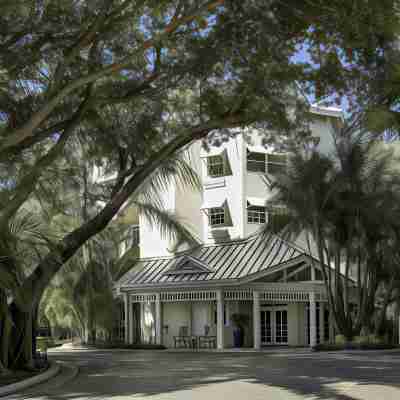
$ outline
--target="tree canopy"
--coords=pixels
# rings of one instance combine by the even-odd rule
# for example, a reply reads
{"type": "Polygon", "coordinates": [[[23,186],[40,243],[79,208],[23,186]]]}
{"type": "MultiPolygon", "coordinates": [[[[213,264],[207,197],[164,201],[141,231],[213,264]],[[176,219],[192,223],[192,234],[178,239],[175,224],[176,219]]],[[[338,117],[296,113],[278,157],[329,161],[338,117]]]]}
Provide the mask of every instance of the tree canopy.
{"type": "Polygon", "coordinates": [[[13,293],[14,300],[21,292],[30,299],[24,304],[14,304],[14,325],[27,330],[26,316],[37,306],[44,291],[54,276],[88,240],[105,228],[129,199],[138,199],[158,169],[163,166],[168,172],[168,162],[194,140],[202,139],[217,142],[234,134],[231,128],[255,127],[263,134],[265,143],[277,142],[284,145],[300,142],[308,138],[308,97],[346,95],[371,116],[391,115],[379,129],[396,119],[396,42],[398,25],[395,0],[330,1],[328,6],[324,0],[285,1],[277,0],[91,0],[85,1],[63,0],[1,0],[0,25],[0,224],[5,226],[25,208],[32,209],[38,205],[32,199],[38,199],[41,212],[62,204],[57,197],[58,189],[82,185],[82,164],[74,162],[82,158],[90,168],[100,167],[104,174],[116,173],[116,179],[98,189],[104,206],[90,213],[32,261],[30,270],[13,293]],[[311,58],[304,62],[298,57],[301,47],[311,58]],[[43,203],[43,191],[52,201],[43,203]]]}

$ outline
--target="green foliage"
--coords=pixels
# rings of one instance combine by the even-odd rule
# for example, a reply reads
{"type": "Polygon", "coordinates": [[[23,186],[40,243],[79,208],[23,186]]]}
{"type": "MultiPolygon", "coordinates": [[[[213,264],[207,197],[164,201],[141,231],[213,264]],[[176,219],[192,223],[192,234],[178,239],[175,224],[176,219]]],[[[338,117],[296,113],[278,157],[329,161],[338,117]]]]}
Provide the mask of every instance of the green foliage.
{"type": "Polygon", "coordinates": [[[372,140],[369,134],[345,127],[335,132],[335,152],[328,156],[315,151],[298,151],[292,159],[288,174],[280,178],[274,185],[279,190],[275,200],[279,204],[285,204],[292,219],[280,234],[300,240],[314,258],[318,259],[326,266],[322,271],[331,309],[340,333],[351,339],[354,334],[358,334],[362,327],[371,327],[371,315],[375,312],[381,313],[376,326],[380,326],[387,307],[391,301],[400,277],[398,266],[399,249],[398,234],[400,227],[398,223],[400,192],[400,176],[396,168],[397,158],[379,142],[372,140]],[[385,294],[381,307],[375,307],[380,296],[380,287],[385,294]],[[351,296],[358,307],[358,314],[354,315],[350,301],[351,296]],[[350,279],[354,279],[359,288],[355,289],[350,279]]]}
{"type": "MultiPolygon", "coordinates": [[[[25,298],[19,305],[36,306],[49,283],[59,269],[76,254],[81,262],[71,261],[77,273],[60,293],[62,299],[74,298],[72,289],[91,279],[87,270],[112,271],[102,261],[85,255],[82,246],[96,247],[95,241],[103,241],[107,253],[118,241],[118,235],[110,235],[108,241],[95,236],[111,223],[127,200],[137,203],[152,222],[161,224],[165,236],[175,229],[173,237],[177,245],[190,234],[167,214],[155,193],[170,184],[197,184],[182,161],[167,162],[196,138],[214,142],[227,140],[235,134],[229,128],[256,127],[263,136],[263,142],[285,148],[301,143],[309,137],[307,103],[297,90],[300,85],[308,95],[316,92],[349,91],[368,112],[378,103],[383,103],[386,111],[398,101],[396,81],[399,70],[393,67],[396,53],[391,46],[398,25],[394,1],[336,1],[290,2],[254,0],[214,2],[202,1],[148,0],[135,2],[127,0],[60,1],[22,0],[2,2],[0,28],[0,223],[9,230],[11,219],[20,217],[23,208],[36,217],[51,234],[29,238],[30,246],[7,239],[0,244],[2,261],[1,286],[13,291],[18,283],[25,298]],[[316,62],[312,64],[295,61],[299,46],[305,44],[316,62]],[[92,173],[97,167],[105,177],[113,174],[117,177],[97,184],[92,173]],[[341,65],[347,49],[353,49],[345,60],[351,62],[351,70],[341,65]],[[160,167],[159,179],[154,173],[160,167]]],[[[62,300],[52,313],[59,316],[64,310],[68,316],[58,323],[68,325],[82,319],[83,306],[69,308],[62,300]]],[[[115,275],[122,273],[126,264],[122,262],[115,275]]],[[[90,295],[89,307],[99,300],[90,295]]],[[[395,129],[397,118],[390,123],[395,129]]],[[[101,324],[108,324],[106,316],[101,324]]]]}

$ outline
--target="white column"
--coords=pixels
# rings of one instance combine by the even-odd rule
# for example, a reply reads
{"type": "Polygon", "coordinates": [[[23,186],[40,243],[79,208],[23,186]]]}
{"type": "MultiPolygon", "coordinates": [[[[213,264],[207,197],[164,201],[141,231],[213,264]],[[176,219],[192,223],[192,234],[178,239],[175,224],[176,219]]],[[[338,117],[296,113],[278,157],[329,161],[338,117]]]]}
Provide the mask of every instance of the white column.
{"type": "Polygon", "coordinates": [[[327,303],[327,307],[329,308],[329,341],[330,343],[334,343],[335,341],[335,323],[333,314],[330,308],[329,303],[327,303]]]}
{"type": "Polygon", "coordinates": [[[311,280],[314,281],[316,280],[316,271],[314,266],[312,265],[310,266],[311,270],[311,280]]]}
{"type": "Polygon", "coordinates": [[[261,324],[260,303],[260,299],[259,292],[257,291],[253,291],[253,326],[254,344],[254,348],[256,349],[260,349],[261,347],[261,324]]]}
{"type": "Polygon", "coordinates": [[[123,295],[124,305],[124,314],[125,318],[124,323],[124,331],[125,329],[124,336],[124,340],[127,345],[129,342],[129,325],[130,327],[129,320],[129,297],[128,293],[124,293],[123,295]]]}
{"type": "Polygon", "coordinates": [[[320,302],[319,312],[320,312],[319,320],[320,324],[319,326],[320,336],[320,343],[324,343],[325,331],[324,316],[325,306],[326,306],[324,302],[320,302]]]}
{"type": "Polygon", "coordinates": [[[314,291],[309,293],[310,306],[309,310],[310,312],[310,346],[311,348],[315,347],[317,343],[316,326],[316,306],[315,295],[314,291]]]}
{"type": "Polygon", "coordinates": [[[221,290],[216,291],[217,297],[217,348],[219,349],[223,349],[224,347],[224,306],[223,291],[221,290]]]}
{"type": "Polygon", "coordinates": [[[128,296],[128,302],[127,300],[128,306],[128,326],[129,324],[128,331],[128,343],[131,344],[133,343],[133,304],[131,300],[130,296],[128,296]]]}
{"type": "Polygon", "coordinates": [[[162,344],[162,306],[160,293],[156,293],[155,310],[155,324],[156,340],[156,344],[162,344]]]}

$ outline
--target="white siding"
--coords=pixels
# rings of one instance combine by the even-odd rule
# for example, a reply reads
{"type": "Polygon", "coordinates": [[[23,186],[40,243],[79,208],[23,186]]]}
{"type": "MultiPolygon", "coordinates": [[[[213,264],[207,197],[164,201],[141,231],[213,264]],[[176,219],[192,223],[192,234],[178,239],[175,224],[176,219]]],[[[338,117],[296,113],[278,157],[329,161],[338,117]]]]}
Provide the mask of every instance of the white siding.
{"type": "Polygon", "coordinates": [[[190,316],[190,303],[185,303],[163,303],[163,335],[162,342],[166,347],[173,348],[174,346],[174,341],[173,337],[179,335],[180,327],[187,326],[190,332],[191,317],[190,316]],[[168,327],[168,331],[166,333],[166,327],[168,327]]]}
{"type": "Polygon", "coordinates": [[[203,239],[205,243],[213,242],[213,232],[218,232],[218,230],[227,230],[230,238],[237,238],[242,237],[242,232],[241,227],[243,223],[242,210],[243,212],[242,203],[242,171],[243,153],[242,138],[239,136],[230,140],[217,149],[219,153],[226,149],[232,174],[224,177],[213,178],[208,176],[207,171],[207,155],[216,153],[215,147],[212,153],[208,153],[202,149],[201,155],[202,159],[202,177],[204,184],[203,199],[204,203],[219,206],[227,201],[229,211],[232,222],[232,226],[210,228],[208,221],[207,211],[203,210],[203,239]]]}
{"type": "MultiPolygon", "coordinates": [[[[171,255],[168,249],[170,249],[172,244],[167,237],[163,237],[160,232],[160,231],[156,225],[150,223],[144,215],[140,214],[139,217],[140,246],[140,257],[144,258],[149,257],[166,256],[171,255]]],[[[175,210],[175,188],[171,187],[169,191],[163,195],[164,204],[165,210],[175,210]]]]}
{"type": "MultiPolygon", "coordinates": [[[[166,208],[177,215],[190,231],[204,243],[213,243],[219,234],[228,232],[226,239],[235,239],[247,237],[259,229],[261,224],[247,224],[247,197],[253,197],[262,198],[266,200],[270,199],[273,195],[269,186],[261,174],[247,171],[247,147],[255,148],[266,153],[273,152],[273,147],[263,150],[262,137],[254,133],[250,137],[239,134],[217,147],[212,147],[207,151],[201,147],[201,142],[195,142],[189,149],[191,164],[201,177],[203,184],[203,192],[199,193],[178,187],[172,187],[165,195],[166,208]],[[206,210],[201,210],[201,204],[220,206],[227,200],[232,225],[210,228],[206,210]],[[209,177],[207,173],[207,156],[219,154],[226,150],[231,170],[231,175],[215,178],[209,177]]],[[[169,249],[173,249],[173,244],[161,237],[157,227],[151,227],[144,218],[140,215],[141,257],[149,257],[170,255],[169,249]]],[[[333,118],[315,114],[311,126],[314,137],[321,137],[317,148],[324,153],[330,153],[333,149],[332,125],[333,118]]]]}

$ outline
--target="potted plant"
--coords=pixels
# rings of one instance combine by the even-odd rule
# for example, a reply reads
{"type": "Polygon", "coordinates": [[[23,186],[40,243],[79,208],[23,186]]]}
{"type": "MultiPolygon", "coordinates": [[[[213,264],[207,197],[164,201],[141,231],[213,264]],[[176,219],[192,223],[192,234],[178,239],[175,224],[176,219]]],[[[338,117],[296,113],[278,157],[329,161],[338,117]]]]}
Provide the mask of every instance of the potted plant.
{"type": "Polygon", "coordinates": [[[235,347],[242,347],[244,343],[245,331],[245,329],[249,322],[249,316],[245,314],[238,313],[234,313],[231,317],[231,320],[234,326],[233,332],[234,346],[235,347]]]}

